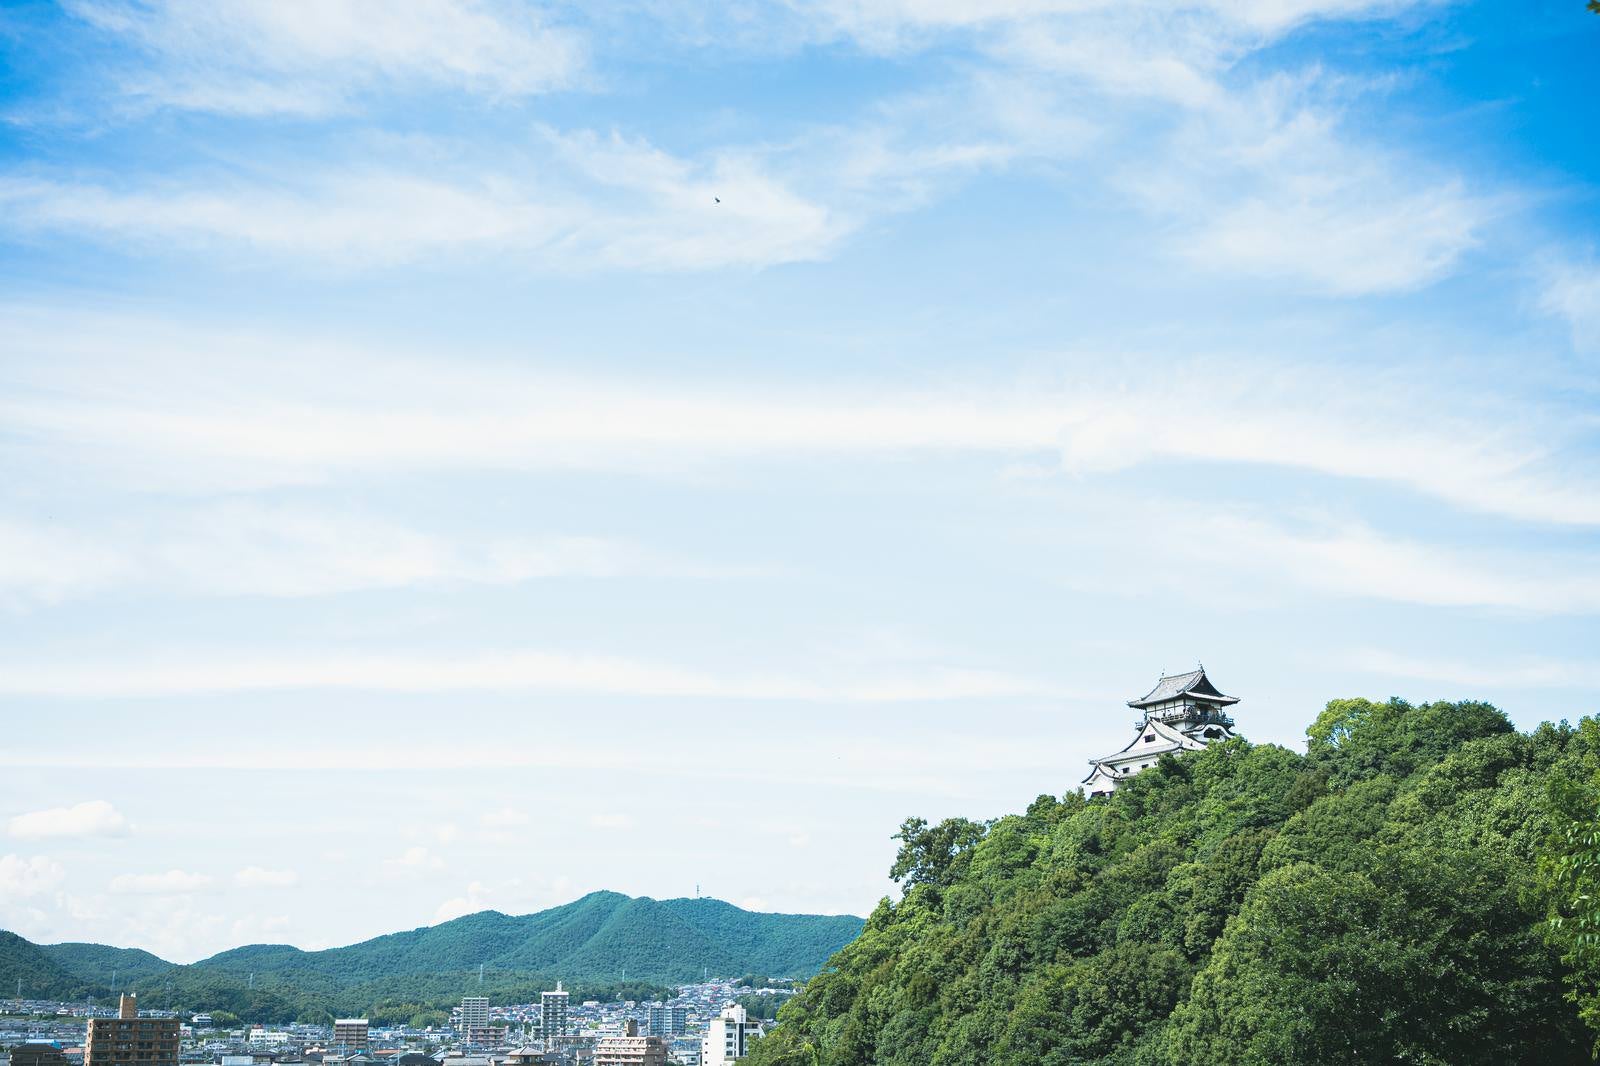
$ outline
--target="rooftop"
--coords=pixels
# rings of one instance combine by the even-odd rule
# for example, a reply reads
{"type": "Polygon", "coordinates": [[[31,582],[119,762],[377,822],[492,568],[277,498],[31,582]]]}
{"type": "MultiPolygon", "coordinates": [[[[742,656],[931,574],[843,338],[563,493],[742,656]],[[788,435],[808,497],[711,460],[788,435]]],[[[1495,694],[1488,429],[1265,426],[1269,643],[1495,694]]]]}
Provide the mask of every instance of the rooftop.
{"type": "Polygon", "coordinates": [[[1164,702],[1190,696],[1211,704],[1228,705],[1239,702],[1238,698],[1224,695],[1210,683],[1202,666],[1196,670],[1177,675],[1163,675],[1154,688],[1142,698],[1128,701],[1128,707],[1143,708],[1164,702]]]}

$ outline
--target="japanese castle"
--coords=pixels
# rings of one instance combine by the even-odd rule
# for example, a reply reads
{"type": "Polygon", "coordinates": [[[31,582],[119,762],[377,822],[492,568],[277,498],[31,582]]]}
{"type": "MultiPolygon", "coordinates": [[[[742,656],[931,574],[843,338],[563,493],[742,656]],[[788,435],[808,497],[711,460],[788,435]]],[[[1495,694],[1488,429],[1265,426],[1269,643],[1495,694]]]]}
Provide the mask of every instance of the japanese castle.
{"type": "Polygon", "coordinates": [[[1162,677],[1145,697],[1128,701],[1129,706],[1142,712],[1142,719],[1136,722],[1137,732],[1131,742],[1114,754],[1091,760],[1092,770],[1079,786],[1089,795],[1105,795],[1115,790],[1119,782],[1155,764],[1165,753],[1199,749],[1234,736],[1232,719],[1224,710],[1239,699],[1221,693],[1208,680],[1203,666],[1189,673],[1162,677]]]}

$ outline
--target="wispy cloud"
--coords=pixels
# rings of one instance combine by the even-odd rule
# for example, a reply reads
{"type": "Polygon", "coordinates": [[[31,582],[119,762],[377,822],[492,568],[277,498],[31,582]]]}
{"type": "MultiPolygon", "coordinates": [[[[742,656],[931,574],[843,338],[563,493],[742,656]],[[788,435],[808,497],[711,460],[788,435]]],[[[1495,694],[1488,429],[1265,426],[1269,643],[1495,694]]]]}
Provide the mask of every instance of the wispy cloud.
{"type": "Polygon", "coordinates": [[[175,868],[162,873],[136,874],[121,874],[112,879],[108,887],[111,893],[121,895],[184,895],[211,890],[215,885],[215,879],[207,875],[182,870],[175,868]]]}
{"type": "Polygon", "coordinates": [[[1561,688],[1583,689],[1593,684],[1594,667],[1593,663],[1545,658],[1526,658],[1514,660],[1472,661],[1449,658],[1423,657],[1390,650],[1369,648],[1356,651],[1349,655],[1350,665],[1354,668],[1386,676],[1411,680],[1446,683],[1476,689],[1561,688]]]}
{"type": "MultiPolygon", "coordinates": [[[[18,234],[76,234],[157,251],[287,260],[312,271],[393,267],[439,257],[496,257],[525,269],[675,271],[754,267],[826,259],[873,218],[922,205],[975,174],[1074,157],[1100,137],[1098,164],[1071,182],[1104,180],[1176,232],[1172,253],[1243,275],[1286,278],[1309,290],[1341,296],[1417,288],[1447,274],[1502,207],[1449,172],[1432,172],[1410,157],[1341,134],[1337,103],[1313,104],[1313,87],[1336,97],[1321,72],[1230,79],[1239,59],[1310,19],[1383,17],[1422,4],[1327,0],[1290,4],[1049,2],[864,4],[848,0],[750,14],[761,25],[805,25],[812,40],[847,39],[874,49],[915,49],[960,34],[981,57],[961,74],[790,134],[675,154],[641,136],[604,129],[538,127],[528,140],[497,135],[492,154],[417,137],[363,143],[358,154],[327,145],[287,166],[91,176],[33,170],[0,176],[7,227],[18,234]],[[1152,182],[1159,172],[1181,173],[1182,182],[1152,182]]],[[[285,7],[252,0],[207,5],[171,0],[146,7],[113,0],[78,0],[83,16],[139,41],[169,68],[195,62],[200,88],[158,80],[152,96],[188,106],[261,111],[319,107],[362,82],[419,76],[519,93],[544,70],[569,71],[576,49],[566,32],[526,29],[527,16],[485,4],[438,0],[397,10],[365,0],[285,7]],[[322,85],[305,74],[339,71],[349,84],[322,85]],[[235,56],[221,71],[193,57],[235,56]]],[[[685,17],[652,12],[670,25],[685,17]]]]}
{"type": "Polygon", "coordinates": [[[1034,696],[1057,691],[1050,683],[982,669],[949,667],[931,668],[911,677],[852,677],[830,681],[782,676],[732,676],[627,658],[540,651],[518,651],[448,656],[434,654],[312,655],[243,658],[197,655],[189,659],[169,658],[163,663],[75,662],[66,667],[11,662],[0,668],[0,694],[45,696],[108,697],[261,690],[350,689],[390,692],[485,691],[534,689],[655,696],[690,696],[750,700],[785,700],[865,703],[981,699],[1034,696]]]}
{"type": "Polygon", "coordinates": [[[1277,583],[1287,583],[1328,595],[1447,607],[1483,607],[1548,614],[1600,614],[1600,557],[1590,553],[1558,555],[1515,550],[1471,551],[1432,542],[1385,536],[1364,525],[1348,521],[1294,528],[1259,520],[1217,517],[1197,521],[1190,532],[1171,547],[1277,583]]]}
{"type": "MultiPolygon", "coordinates": [[[[957,33],[971,40],[990,65],[1048,100],[1054,112],[1118,115],[1105,129],[1105,172],[1113,184],[1157,219],[1176,255],[1204,269],[1284,282],[1315,293],[1344,297],[1419,288],[1448,275],[1510,203],[1470,190],[1461,176],[1427,165],[1398,146],[1364,140],[1343,129],[1345,108],[1366,86],[1317,68],[1243,75],[1240,61],[1306,22],[1322,19],[1384,18],[1427,4],[1324,0],[1299,3],[1104,3],[1097,0],[1025,0],[977,5],[914,2],[879,4],[843,0],[820,6],[836,30],[870,47],[912,50],[957,33]]],[[[1013,131],[1008,139],[1022,157],[1050,155],[1048,146],[1023,144],[1013,131]]]]}
{"type": "Polygon", "coordinates": [[[0,518],[0,605],[50,604],[118,587],[176,595],[302,597],[439,582],[506,584],[545,578],[695,577],[749,576],[755,570],[678,558],[669,553],[609,538],[572,536],[478,538],[430,533],[368,514],[239,501],[186,509],[172,507],[144,519],[125,518],[91,531],[0,518]]]}
{"type": "Polygon", "coordinates": [[[576,32],[550,26],[533,5],[484,0],[423,0],[399,5],[367,0],[69,0],[68,10],[100,31],[133,46],[141,61],[126,64],[117,84],[123,94],[155,105],[246,116],[329,113],[353,107],[363,93],[376,89],[451,88],[498,98],[517,97],[572,85],[583,73],[586,46],[576,32]]]}
{"type": "Polygon", "coordinates": [[[1461,177],[1433,173],[1413,160],[1338,133],[1335,117],[1274,90],[1245,105],[1193,119],[1175,138],[1173,155],[1193,162],[1179,180],[1177,167],[1159,168],[1129,180],[1151,210],[1182,223],[1174,246],[1193,266],[1292,284],[1329,295],[1345,297],[1419,289],[1444,277],[1482,240],[1489,224],[1510,205],[1470,192],[1461,177]]]}
{"type": "Polygon", "coordinates": [[[445,865],[443,858],[424,846],[411,846],[398,856],[384,861],[390,866],[412,870],[436,870],[443,869],[445,865]]]}
{"type": "Polygon", "coordinates": [[[7,827],[9,835],[21,839],[35,839],[113,837],[126,835],[130,829],[128,819],[110,803],[103,800],[92,800],[65,807],[52,808],[15,815],[9,819],[7,827]]]}
{"type": "Polygon", "coordinates": [[[285,888],[294,887],[299,881],[298,874],[293,870],[270,869],[255,865],[250,865],[234,873],[233,883],[240,888],[285,888]]]}
{"type": "Polygon", "coordinates": [[[1600,349],[1600,264],[1590,261],[1566,259],[1546,265],[1542,273],[1542,290],[1539,300],[1540,310],[1565,321],[1570,329],[1574,345],[1581,349],[1600,349]]]}
{"type": "Polygon", "coordinates": [[[1245,34],[1257,40],[1268,39],[1308,20],[1380,16],[1417,5],[1415,0],[1144,0],[1118,3],[1111,0],[996,0],[981,5],[952,0],[821,0],[810,7],[838,32],[849,34],[868,46],[903,48],[923,43],[928,33],[954,30],[971,31],[1047,23],[1052,20],[1085,20],[1110,15],[1142,23],[1158,33],[1161,24],[1184,26],[1199,22],[1212,36],[1227,35],[1228,40],[1245,34]]]}
{"type": "MultiPolygon", "coordinates": [[[[1600,478],[1571,456],[1591,430],[1584,417],[1530,402],[1510,411],[1465,387],[1445,397],[1433,375],[1400,370],[1295,371],[1243,361],[1171,360],[1157,373],[1081,373],[1046,384],[787,390],[680,381],[659,387],[376,355],[289,338],[186,336],[141,338],[138,323],[64,322],[50,316],[0,333],[20,361],[0,410],[16,437],[129,482],[158,475],[161,485],[249,487],[321,483],[369,471],[580,469],[669,472],[693,463],[763,461],[773,456],[972,453],[1053,455],[1074,476],[1097,476],[1164,461],[1255,464],[1392,484],[1466,510],[1554,524],[1600,525],[1600,478]],[[319,376],[331,359],[367,387],[354,394],[319,376]],[[1181,409],[1206,411],[1206,430],[1150,413],[1181,409]],[[201,352],[214,373],[201,385],[185,369],[188,354],[201,352]],[[318,354],[301,368],[280,353],[309,348],[318,354]],[[74,350],[95,352],[87,359],[62,359],[74,350]]],[[[39,578],[69,587],[74,558],[91,572],[114,565],[100,548],[81,544],[39,578]]]]}
{"type": "Polygon", "coordinates": [[[636,825],[635,819],[629,815],[615,812],[607,813],[602,812],[591,815],[589,819],[590,826],[598,829],[609,830],[630,830],[636,825]]]}
{"type": "Polygon", "coordinates": [[[0,855],[0,901],[18,902],[26,898],[40,896],[53,892],[62,886],[67,876],[62,865],[50,857],[40,855],[29,857],[12,854],[0,855]]]}
{"type": "Polygon", "coordinates": [[[640,140],[548,131],[522,147],[519,169],[516,146],[504,144],[499,161],[480,170],[446,169],[404,158],[348,167],[327,161],[258,179],[203,174],[94,181],[47,174],[0,176],[0,207],[13,234],[73,234],[135,244],[149,250],[181,247],[218,254],[290,256],[324,270],[395,266],[425,258],[484,251],[511,257],[529,269],[661,271],[760,266],[821,258],[855,224],[798,191],[753,153],[727,152],[693,160],[675,157],[640,140]]]}
{"type": "Polygon", "coordinates": [[[436,909],[433,917],[434,923],[441,923],[490,908],[489,901],[493,894],[481,881],[473,881],[467,885],[463,895],[445,900],[436,909]]]}

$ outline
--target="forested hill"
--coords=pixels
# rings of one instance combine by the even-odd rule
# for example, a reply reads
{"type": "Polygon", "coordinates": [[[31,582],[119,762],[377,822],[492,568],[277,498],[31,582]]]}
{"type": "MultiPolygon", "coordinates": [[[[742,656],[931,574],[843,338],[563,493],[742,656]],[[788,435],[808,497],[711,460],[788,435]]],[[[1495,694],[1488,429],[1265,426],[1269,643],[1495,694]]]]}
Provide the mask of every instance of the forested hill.
{"type": "Polygon", "coordinates": [[[20,987],[28,997],[69,1000],[92,994],[100,990],[101,982],[82,978],[51,956],[48,946],[37,945],[9,931],[0,930],[0,985],[10,991],[20,987]]]}
{"type": "Polygon", "coordinates": [[[595,993],[618,991],[635,998],[666,990],[663,986],[698,978],[707,970],[716,975],[762,974],[777,977],[807,977],[863,927],[859,917],[753,913],[713,899],[657,900],[599,891],[563,906],[519,917],[488,911],[339,948],[308,952],[286,945],[252,945],[229,950],[189,966],[175,966],[145,952],[83,944],[35,945],[10,933],[0,933],[0,987],[13,988],[21,977],[25,995],[51,998],[109,994],[113,970],[120,985],[150,995],[155,1005],[231,1011],[253,1021],[309,1019],[355,1010],[399,1021],[447,1005],[469,989],[504,999],[530,998],[559,979],[595,993]]]}
{"type": "Polygon", "coordinates": [[[112,975],[119,984],[163,973],[175,965],[147,951],[139,949],[112,947],[100,944],[68,942],[41,946],[42,951],[81,981],[92,982],[105,980],[112,975]]]}
{"type": "Polygon", "coordinates": [[[713,973],[805,977],[815,973],[825,959],[860,930],[863,921],[856,917],[753,913],[713,899],[657,900],[599,891],[563,906],[519,917],[488,910],[433,926],[387,935],[344,947],[308,953],[286,945],[253,945],[220,953],[195,965],[215,972],[308,973],[347,983],[401,975],[478,969],[568,975],[573,979],[617,980],[625,974],[651,981],[688,981],[708,969],[713,973]]]}
{"type": "Polygon", "coordinates": [[[1382,704],[1334,701],[1309,730],[1308,754],[1237,740],[1197,753],[1165,758],[1103,799],[1041,797],[1024,813],[987,824],[906,822],[895,874],[907,887],[901,902],[882,901],[862,933],[780,1013],[780,1026],[753,1053],[750,1066],[1169,1064],[1173,1066],[1318,1066],[1404,1062],[1445,1066],[1588,1063],[1593,1040],[1568,997],[1560,952],[1546,942],[1536,856],[1551,837],[1552,804],[1600,771],[1600,728],[1593,719],[1518,734],[1501,713],[1484,703],[1382,704]]]}

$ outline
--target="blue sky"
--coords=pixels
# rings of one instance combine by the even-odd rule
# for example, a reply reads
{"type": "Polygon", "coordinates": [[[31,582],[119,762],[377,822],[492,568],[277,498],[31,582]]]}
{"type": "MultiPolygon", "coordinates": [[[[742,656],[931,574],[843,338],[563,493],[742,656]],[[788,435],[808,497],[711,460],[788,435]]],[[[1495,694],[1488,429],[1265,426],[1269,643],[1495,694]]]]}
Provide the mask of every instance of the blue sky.
{"type": "Polygon", "coordinates": [[[0,916],[25,936],[137,944],[182,960],[255,939],[322,947],[483,908],[529,911],[599,888],[666,897],[703,892],[760,909],[865,913],[886,890],[894,827],[906,815],[991,817],[1068,788],[1129,729],[1126,699],[1203,659],[1252,739],[1293,744],[1329,697],[1489,698],[1524,726],[1595,711],[1600,571],[1600,148],[1592,134],[1600,21],[1581,5],[1332,0],[832,0],[725,4],[320,0],[75,0],[10,4],[0,15],[0,474],[0,916]]]}

